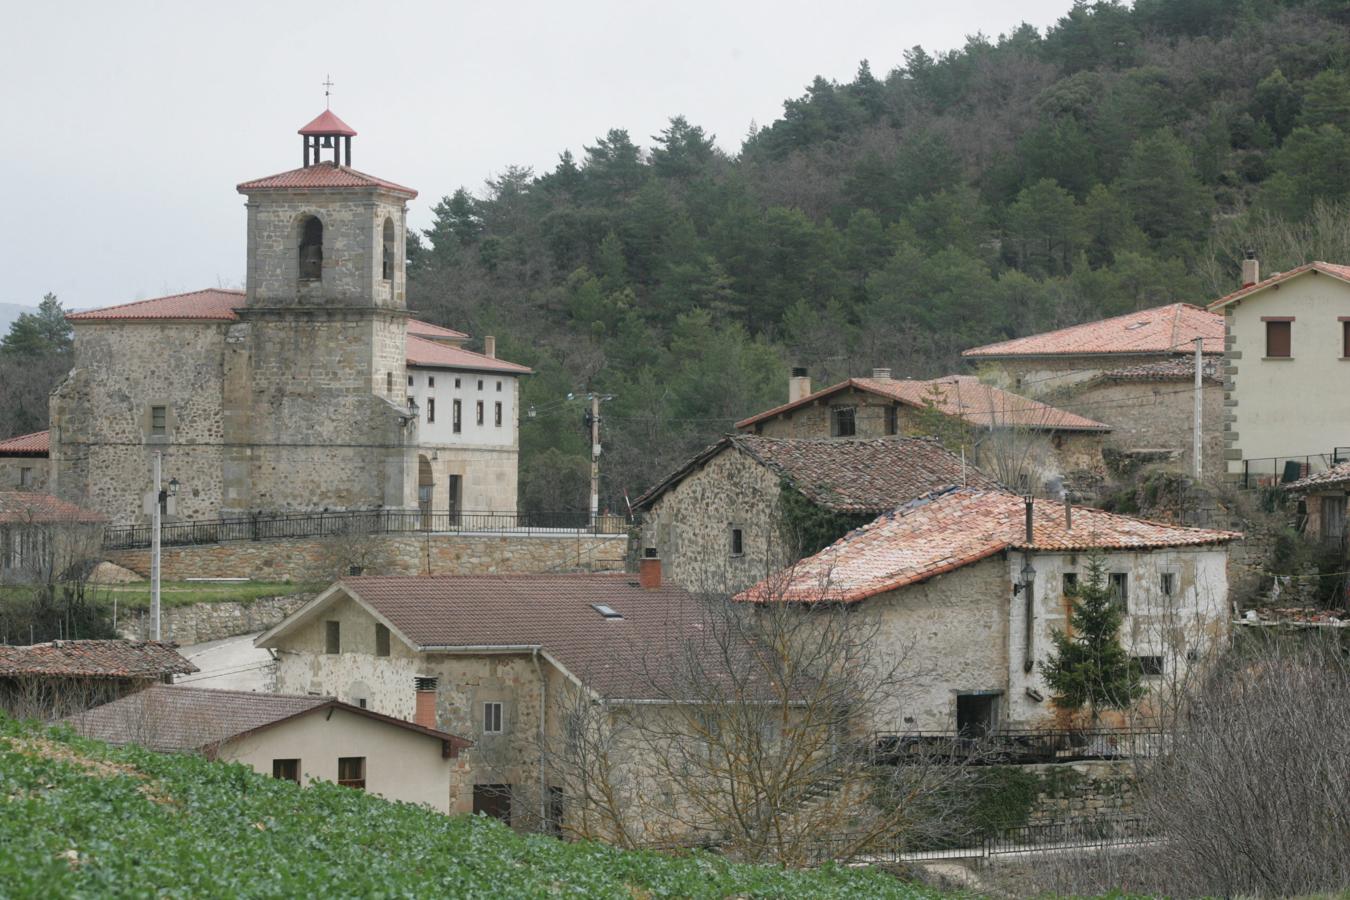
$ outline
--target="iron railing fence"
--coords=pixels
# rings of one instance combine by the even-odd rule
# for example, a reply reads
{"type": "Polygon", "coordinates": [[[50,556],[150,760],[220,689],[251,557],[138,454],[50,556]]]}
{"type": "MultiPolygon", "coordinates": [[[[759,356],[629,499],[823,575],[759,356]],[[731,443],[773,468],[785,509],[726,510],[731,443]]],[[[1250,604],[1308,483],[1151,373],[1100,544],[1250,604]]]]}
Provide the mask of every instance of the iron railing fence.
{"type": "Polygon", "coordinates": [[[1274,487],[1292,482],[1313,474],[1317,474],[1341,463],[1350,461],[1350,447],[1336,447],[1329,453],[1282,457],[1252,458],[1243,460],[1241,482],[1243,488],[1274,487]]]}
{"type": "Polygon", "coordinates": [[[817,860],[849,858],[874,862],[902,863],[952,859],[988,861],[997,857],[1056,852],[1126,848],[1150,844],[1161,839],[1159,830],[1148,820],[1140,817],[1108,816],[1029,824],[1001,829],[985,835],[951,836],[938,840],[907,839],[867,841],[867,836],[842,833],[821,836],[814,843],[817,860]]]}
{"type": "MultiPolygon", "coordinates": [[[[587,511],[536,512],[516,511],[435,511],[379,509],[266,515],[167,523],[161,525],[161,544],[166,547],[286,538],[335,537],[421,532],[471,532],[533,535],[555,533],[623,534],[629,525],[625,516],[598,515],[593,522],[587,511]]],[[[103,544],[105,550],[136,549],[150,547],[152,539],[152,526],[144,524],[111,526],[105,529],[103,544]]]]}
{"type": "Polygon", "coordinates": [[[1098,728],[1078,730],[1002,730],[978,736],[952,731],[875,732],[872,737],[873,760],[878,764],[897,765],[946,759],[974,764],[1028,764],[1097,759],[1153,758],[1165,750],[1169,735],[1160,729],[1140,728],[1098,728]]]}

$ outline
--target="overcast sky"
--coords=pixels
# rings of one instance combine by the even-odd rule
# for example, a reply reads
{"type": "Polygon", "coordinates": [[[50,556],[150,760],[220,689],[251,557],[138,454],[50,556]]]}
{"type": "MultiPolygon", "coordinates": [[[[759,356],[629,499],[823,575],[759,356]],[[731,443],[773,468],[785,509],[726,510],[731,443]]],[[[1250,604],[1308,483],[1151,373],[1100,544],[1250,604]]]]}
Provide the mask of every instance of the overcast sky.
{"type": "Polygon", "coordinates": [[[1044,30],[1068,9],[1071,0],[932,0],[746,1],[741,0],[518,2],[240,2],[50,1],[7,5],[0,40],[0,154],[7,211],[0,226],[4,280],[0,301],[36,304],[46,291],[56,292],[68,308],[87,308],[213,286],[243,286],[245,219],[237,182],[299,166],[302,152],[296,130],[323,109],[324,75],[332,74],[334,111],[359,132],[353,143],[354,166],[420,190],[409,211],[413,227],[426,227],[435,201],[462,184],[477,192],[485,179],[511,163],[550,169],[564,148],[575,152],[611,127],[625,127],[642,146],[676,113],[716,134],[721,147],[734,153],[752,121],[765,125],[818,74],[848,82],[864,57],[879,78],[901,63],[902,50],[920,43],[931,52],[958,47],[976,30],[997,36],[1024,20],[1044,30]]]}

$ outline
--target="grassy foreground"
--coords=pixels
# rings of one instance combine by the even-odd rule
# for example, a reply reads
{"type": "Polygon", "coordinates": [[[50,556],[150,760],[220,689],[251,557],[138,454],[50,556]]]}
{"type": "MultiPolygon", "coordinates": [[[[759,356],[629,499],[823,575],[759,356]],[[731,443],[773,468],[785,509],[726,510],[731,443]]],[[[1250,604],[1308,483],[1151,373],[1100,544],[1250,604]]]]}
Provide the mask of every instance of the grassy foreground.
{"type": "Polygon", "coordinates": [[[264,777],[243,766],[107,746],[0,716],[0,896],[7,897],[532,897],[709,897],[936,898],[937,893],[910,885],[879,871],[828,867],[803,872],[734,864],[704,852],[680,856],[620,851],[592,843],[565,843],[541,836],[519,836],[495,821],[466,816],[452,818],[325,783],[305,788],[264,777]]]}
{"type": "MultiPolygon", "coordinates": [[[[316,593],[326,587],[329,583],[283,582],[206,582],[166,581],[161,584],[161,601],[166,607],[184,606],[199,603],[236,602],[246,604],[261,599],[305,593],[316,593]]],[[[129,609],[148,608],[150,603],[150,585],[147,581],[116,585],[100,585],[94,590],[97,596],[106,598],[105,604],[110,606],[115,595],[120,607],[129,609]]]]}

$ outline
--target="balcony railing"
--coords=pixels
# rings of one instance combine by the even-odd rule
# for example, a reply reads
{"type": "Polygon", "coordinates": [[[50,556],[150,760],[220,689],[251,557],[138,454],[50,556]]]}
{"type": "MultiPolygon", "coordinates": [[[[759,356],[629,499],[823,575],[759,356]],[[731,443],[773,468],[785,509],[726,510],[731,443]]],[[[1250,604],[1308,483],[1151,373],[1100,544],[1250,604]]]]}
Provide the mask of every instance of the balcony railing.
{"type": "Polygon", "coordinates": [[[908,762],[930,762],[935,759],[950,758],[981,764],[1027,764],[1099,759],[1149,758],[1159,755],[1165,747],[1168,734],[1156,729],[1115,728],[1079,730],[1002,730],[978,736],[952,731],[913,731],[897,733],[874,732],[872,744],[874,759],[878,764],[904,765],[908,762]]]}
{"type": "MultiPolygon", "coordinates": [[[[623,516],[597,516],[593,521],[587,511],[534,512],[398,510],[368,510],[266,515],[162,524],[161,543],[164,547],[289,538],[342,537],[422,532],[445,533],[483,533],[529,535],[562,534],[624,534],[629,524],[623,516]]],[[[146,548],[151,545],[152,525],[122,525],[108,527],[104,534],[104,549],[111,550],[146,548]]]]}

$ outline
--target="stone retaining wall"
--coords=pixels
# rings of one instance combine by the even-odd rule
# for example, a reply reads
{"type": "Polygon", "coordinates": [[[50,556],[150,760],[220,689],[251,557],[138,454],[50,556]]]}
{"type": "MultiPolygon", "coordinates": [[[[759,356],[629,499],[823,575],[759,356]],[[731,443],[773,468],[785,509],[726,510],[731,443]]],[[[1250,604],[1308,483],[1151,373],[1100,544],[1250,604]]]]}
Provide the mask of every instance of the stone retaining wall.
{"type": "Polygon", "coordinates": [[[1024,770],[1039,776],[1040,786],[1029,817],[1029,824],[1058,823],[1102,817],[1128,817],[1135,814],[1137,797],[1137,762],[1128,761],[1093,760],[1068,763],[1059,763],[1025,766],[1024,770]]]}
{"type": "MultiPolygon", "coordinates": [[[[564,571],[622,571],[629,537],[625,534],[599,535],[584,533],[526,535],[518,534],[413,533],[365,536],[358,538],[314,538],[227,542],[200,546],[165,548],[162,553],[162,576],[166,581],[193,578],[251,578],[256,580],[321,582],[335,580],[357,566],[366,574],[438,575],[519,574],[564,571]]],[[[108,551],[108,560],[143,575],[149,574],[149,549],[108,551]]]]}
{"type": "MultiPolygon", "coordinates": [[[[245,602],[216,602],[164,608],[161,617],[162,639],[184,646],[263,631],[277,624],[312,598],[314,594],[296,594],[245,602]]],[[[117,630],[120,636],[134,640],[149,640],[150,623],[148,610],[136,610],[118,617],[117,630]]]]}

